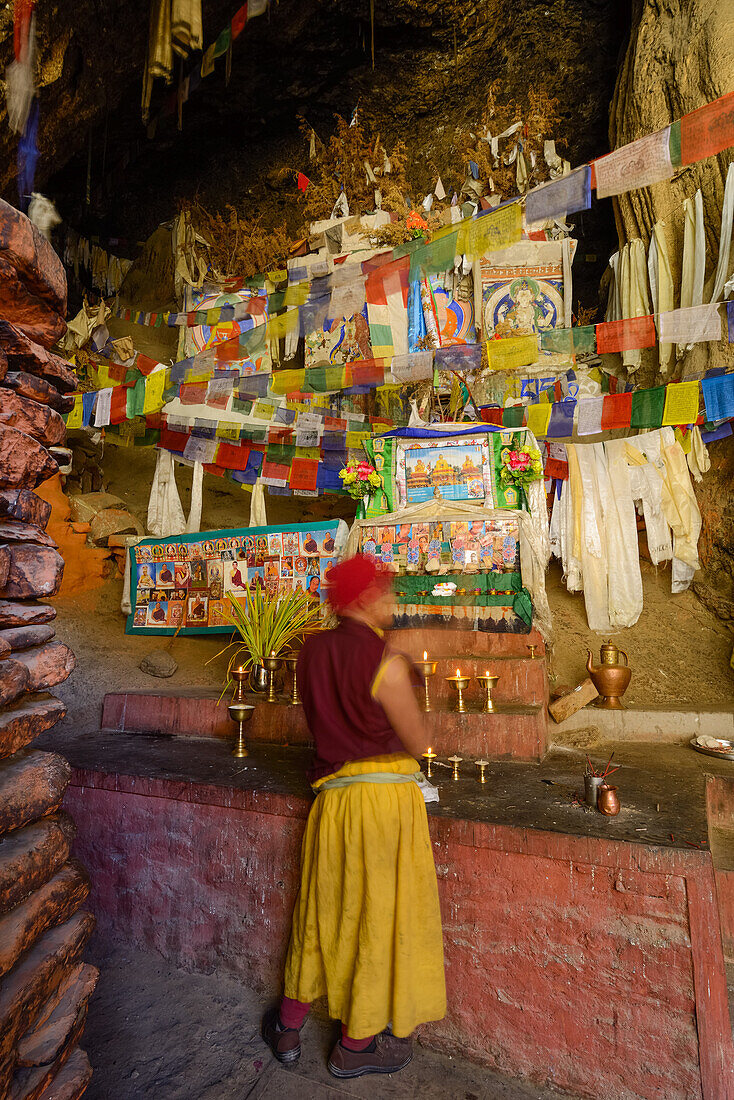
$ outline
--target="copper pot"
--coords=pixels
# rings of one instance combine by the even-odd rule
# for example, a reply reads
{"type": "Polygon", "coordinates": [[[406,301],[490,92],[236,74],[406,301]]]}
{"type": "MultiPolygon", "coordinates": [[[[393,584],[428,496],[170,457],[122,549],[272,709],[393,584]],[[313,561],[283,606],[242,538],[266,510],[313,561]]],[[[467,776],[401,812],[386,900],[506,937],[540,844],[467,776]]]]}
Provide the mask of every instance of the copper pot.
{"type": "Polygon", "coordinates": [[[616,816],[620,811],[620,804],[616,787],[603,784],[599,788],[597,800],[597,809],[603,814],[607,816],[616,816]]]}
{"type": "Polygon", "coordinates": [[[596,705],[606,709],[625,709],[620,699],[628,687],[631,677],[631,671],[627,665],[627,656],[622,650],[616,652],[625,656],[625,664],[612,664],[609,659],[612,654],[608,650],[612,648],[608,642],[602,649],[602,665],[593,667],[591,651],[588,651],[587,670],[594,685],[601,698],[596,705]]]}

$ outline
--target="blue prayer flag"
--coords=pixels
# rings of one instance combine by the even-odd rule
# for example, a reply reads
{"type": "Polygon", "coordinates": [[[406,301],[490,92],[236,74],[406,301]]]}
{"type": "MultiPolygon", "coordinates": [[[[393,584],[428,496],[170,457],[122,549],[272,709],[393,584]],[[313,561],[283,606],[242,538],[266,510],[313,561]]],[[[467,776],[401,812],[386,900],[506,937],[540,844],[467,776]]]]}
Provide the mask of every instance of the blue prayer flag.
{"type": "Polygon", "coordinates": [[[544,184],[528,192],[526,204],[526,223],[541,222],[560,217],[577,211],[589,209],[591,204],[590,166],[585,165],[550,183],[544,184]]]}

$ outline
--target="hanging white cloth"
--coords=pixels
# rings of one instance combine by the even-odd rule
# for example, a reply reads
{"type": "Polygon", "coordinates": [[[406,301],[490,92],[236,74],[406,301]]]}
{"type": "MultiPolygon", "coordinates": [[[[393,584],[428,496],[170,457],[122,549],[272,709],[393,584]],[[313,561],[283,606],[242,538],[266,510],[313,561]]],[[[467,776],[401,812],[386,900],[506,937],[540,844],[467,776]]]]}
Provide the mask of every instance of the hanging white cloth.
{"type": "Polygon", "coordinates": [[[718,262],[710,302],[717,302],[721,297],[727,278],[728,273],[733,221],[734,217],[734,162],[731,162],[728,169],[722,208],[722,213],[718,262]]]}
{"type": "MultiPolygon", "coordinates": [[[[699,188],[693,200],[688,198],[683,202],[684,216],[684,237],[682,267],[680,307],[684,308],[703,304],[703,292],[705,269],[706,246],[703,219],[703,199],[699,188]]],[[[685,351],[693,345],[678,344],[676,357],[681,358],[685,351]]]]}
{"type": "Polygon", "coordinates": [[[186,533],[195,533],[200,530],[202,501],[203,467],[201,463],[194,463],[191,502],[188,522],[185,516],[176,484],[173,460],[170,451],[159,449],[148,507],[147,526],[149,534],[159,538],[163,538],[186,533]]]}
{"type": "Polygon", "coordinates": [[[643,594],[635,507],[631,493],[624,439],[619,439],[596,445],[597,473],[604,510],[604,526],[606,539],[609,618],[611,628],[631,627],[638,620],[643,608],[643,594]]]}
{"type": "Polygon", "coordinates": [[[258,527],[267,526],[267,520],[264,490],[263,486],[258,480],[253,487],[251,497],[249,527],[258,527]]]}
{"type": "Polygon", "coordinates": [[[605,319],[606,322],[618,320],[622,317],[619,279],[620,253],[619,251],[609,257],[609,266],[611,270],[611,278],[612,282],[609,294],[605,319]]]}
{"type": "MultiPolygon", "coordinates": [[[[648,289],[648,276],[644,244],[640,238],[636,238],[622,248],[619,274],[621,309],[622,318],[632,318],[649,315],[651,311],[648,289]]],[[[622,363],[631,372],[637,370],[641,363],[641,351],[637,349],[629,349],[622,352],[622,363]]]]}
{"type": "Polygon", "coordinates": [[[641,502],[647,536],[648,550],[653,565],[672,559],[672,542],[670,529],[662,509],[662,490],[664,470],[661,454],[662,447],[671,443],[674,439],[673,428],[665,427],[625,440],[631,498],[641,502]]]}
{"type": "MultiPolygon", "coordinates": [[[[654,225],[650,240],[648,256],[648,269],[652,302],[652,311],[656,314],[674,310],[674,288],[665,232],[665,222],[659,221],[654,225]]],[[[673,358],[673,345],[669,343],[659,343],[658,347],[659,367],[662,374],[667,374],[670,369],[673,358]]]]}
{"type": "Polygon", "coordinates": [[[702,522],[684,453],[679,443],[675,441],[662,449],[662,457],[665,469],[662,494],[662,504],[664,513],[673,533],[672,593],[684,592],[689,586],[696,570],[700,568],[697,548],[702,522]]]}
{"type": "Polygon", "coordinates": [[[691,430],[691,445],[686,457],[689,469],[694,479],[698,482],[702,482],[702,475],[710,469],[711,463],[707,448],[702,439],[699,427],[694,425],[691,430]]]}

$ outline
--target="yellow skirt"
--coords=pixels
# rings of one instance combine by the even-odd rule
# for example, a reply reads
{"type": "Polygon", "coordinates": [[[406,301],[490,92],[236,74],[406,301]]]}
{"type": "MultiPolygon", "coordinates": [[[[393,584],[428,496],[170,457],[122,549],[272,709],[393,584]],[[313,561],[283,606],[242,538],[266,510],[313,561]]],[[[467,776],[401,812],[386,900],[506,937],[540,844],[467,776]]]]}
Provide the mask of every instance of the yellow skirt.
{"type": "MultiPolygon", "coordinates": [[[[320,792],[309,815],[302,844],[300,889],[297,897],[285,970],[285,995],[305,1003],[327,995],[329,1015],[342,1021],[352,1039],[366,1038],[383,1030],[390,1022],[395,1036],[407,1037],[419,1023],[443,1018],[446,1008],[442,934],[436,875],[424,801],[417,784],[360,783],[320,792]]],[[[348,776],[388,771],[407,775],[419,770],[415,759],[401,752],[345,764],[334,776],[348,776]]]]}

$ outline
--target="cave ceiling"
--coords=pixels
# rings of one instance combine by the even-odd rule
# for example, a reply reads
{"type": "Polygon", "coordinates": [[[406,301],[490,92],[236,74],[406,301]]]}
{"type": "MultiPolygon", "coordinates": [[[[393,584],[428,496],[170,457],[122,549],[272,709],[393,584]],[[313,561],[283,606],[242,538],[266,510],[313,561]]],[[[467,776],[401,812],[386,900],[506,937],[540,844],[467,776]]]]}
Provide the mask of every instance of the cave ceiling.
{"type": "MultiPolygon", "coordinates": [[[[148,0],[69,0],[38,5],[39,95],[41,116],[36,187],[54,198],[64,219],[85,231],[141,239],[174,213],[177,199],[197,194],[214,209],[231,202],[250,213],[263,208],[271,218],[286,217],[294,186],[282,169],[308,170],[307,146],[297,127],[301,115],[325,138],[333,128],[335,112],[349,117],[357,105],[387,144],[403,138],[410,154],[409,177],[417,193],[449,167],[453,127],[476,125],[490,85],[498,80],[508,99],[526,100],[529,89],[543,89],[559,100],[559,148],[575,164],[607,149],[608,110],[620,56],[629,29],[625,4],[614,0],[516,0],[511,4],[497,0],[375,0],[376,68],[371,69],[369,0],[273,0],[269,13],[250,22],[234,45],[228,86],[223,58],[185,106],[181,133],[171,115],[148,137],[140,115],[140,94],[148,27],[148,0]],[[91,176],[91,203],[85,204],[88,162],[91,176]]],[[[9,133],[6,119],[0,119],[0,193],[16,203],[15,164],[17,139],[9,133]]],[[[237,0],[203,0],[204,44],[211,43],[239,7],[237,0]]],[[[3,68],[12,56],[12,14],[7,7],[0,14],[0,46],[3,68]]],[[[157,81],[152,114],[171,90],[157,81]]]]}

